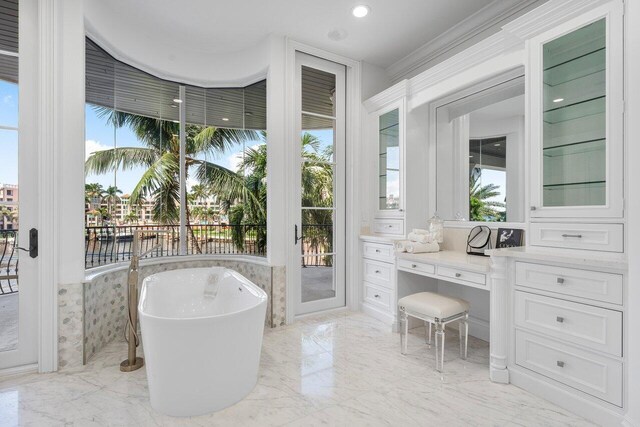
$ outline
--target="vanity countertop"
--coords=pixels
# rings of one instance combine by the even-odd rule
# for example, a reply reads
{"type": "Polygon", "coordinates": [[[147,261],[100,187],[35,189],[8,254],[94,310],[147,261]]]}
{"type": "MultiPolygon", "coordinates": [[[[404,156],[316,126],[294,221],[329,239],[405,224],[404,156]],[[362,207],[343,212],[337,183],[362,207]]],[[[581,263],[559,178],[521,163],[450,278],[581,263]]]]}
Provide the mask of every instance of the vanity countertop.
{"type": "Polygon", "coordinates": [[[513,248],[492,249],[485,252],[493,257],[506,257],[518,259],[525,261],[555,262],[580,265],[589,268],[601,268],[619,270],[626,270],[628,267],[628,261],[624,259],[622,254],[606,254],[599,252],[593,254],[571,253],[549,248],[523,247],[515,247],[513,248]]]}
{"type": "Polygon", "coordinates": [[[490,258],[481,256],[469,255],[464,252],[443,250],[438,252],[414,254],[406,253],[397,253],[396,256],[399,259],[404,259],[419,262],[432,263],[466,269],[482,273],[488,273],[490,270],[490,258]]]}

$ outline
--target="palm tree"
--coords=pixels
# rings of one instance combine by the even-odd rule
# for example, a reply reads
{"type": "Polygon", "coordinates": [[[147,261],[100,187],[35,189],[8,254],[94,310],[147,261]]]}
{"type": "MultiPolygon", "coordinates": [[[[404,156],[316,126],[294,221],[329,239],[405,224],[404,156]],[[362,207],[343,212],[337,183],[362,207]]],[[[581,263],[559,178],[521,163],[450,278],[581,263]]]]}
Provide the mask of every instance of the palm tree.
{"type": "MultiPolygon", "coordinates": [[[[145,147],[120,147],[93,153],[86,162],[87,173],[101,174],[119,169],[126,170],[138,167],[145,167],[145,171],[131,194],[130,203],[137,205],[142,198],[152,198],[154,202],[153,211],[153,221],[164,224],[174,224],[179,222],[180,172],[180,155],[179,124],[154,118],[140,116],[95,106],[99,117],[103,117],[117,128],[124,126],[130,127],[145,147]]],[[[227,129],[210,126],[206,127],[188,124],[186,128],[186,163],[187,177],[194,168],[194,176],[202,184],[212,187],[220,187],[219,191],[224,193],[227,199],[232,200],[240,199],[247,200],[252,196],[245,190],[241,176],[228,169],[198,157],[212,157],[224,152],[236,144],[257,139],[258,133],[252,130],[227,129]]],[[[187,223],[190,218],[190,211],[187,203],[187,223]]],[[[199,253],[199,246],[196,241],[196,248],[199,253]]],[[[191,231],[192,237],[195,242],[195,237],[191,231]]]]}
{"type": "Polygon", "coordinates": [[[109,186],[104,192],[103,200],[107,202],[107,209],[110,215],[113,215],[112,205],[115,205],[116,202],[120,200],[118,194],[122,194],[122,191],[115,186],[109,186]]]}
{"type": "Polygon", "coordinates": [[[18,221],[18,212],[17,208],[11,209],[5,206],[0,206],[0,221],[5,229],[8,224],[12,224],[18,221]]]}
{"type": "Polygon", "coordinates": [[[489,199],[500,195],[499,186],[491,183],[483,186],[481,185],[480,174],[474,173],[470,173],[470,220],[475,221],[506,221],[504,208],[506,207],[505,203],[489,199]]]}
{"type": "Polygon", "coordinates": [[[124,217],[125,222],[128,223],[134,223],[138,224],[139,220],[139,216],[138,213],[132,210],[124,217]]]}

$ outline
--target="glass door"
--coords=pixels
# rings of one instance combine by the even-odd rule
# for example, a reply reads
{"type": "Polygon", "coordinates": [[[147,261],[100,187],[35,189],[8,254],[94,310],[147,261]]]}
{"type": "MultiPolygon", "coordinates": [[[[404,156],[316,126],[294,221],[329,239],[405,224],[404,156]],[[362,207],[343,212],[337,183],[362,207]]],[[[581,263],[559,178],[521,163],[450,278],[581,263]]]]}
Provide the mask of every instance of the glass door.
{"type": "Polygon", "coordinates": [[[530,92],[530,139],[532,148],[531,201],[531,218],[599,218],[623,216],[624,173],[623,98],[623,18],[621,5],[607,4],[531,39],[530,44],[530,75],[532,88],[539,88],[530,92]]]}
{"type": "Polygon", "coordinates": [[[29,258],[28,253],[18,250],[19,246],[28,247],[29,231],[20,224],[33,215],[35,175],[29,168],[34,168],[26,144],[19,139],[18,10],[18,1],[7,1],[0,10],[0,20],[3,24],[4,37],[0,37],[0,370],[33,364],[37,363],[38,299],[36,284],[36,268],[33,260],[29,258]]]}
{"type": "Polygon", "coordinates": [[[400,125],[399,108],[394,109],[379,116],[378,121],[379,161],[379,186],[378,209],[381,211],[395,211],[399,210],[401,205],[400,182],[400,125]]]}
{"type": "Polygon", "coordinates": [[[606,20],[601,19],[577,30],[544,44],[543,49],[543,206],[601,206],[606,204],[606,20]]]}
{"type": "Polygon", "coordinates": [[[297,168],[296,198],[299,207],[294,228],[297,259],[295,276],[300,278],[297,295],[296,315],[345,306],[345,89],[345,66],[297,52],[296,58],[298,111],[300,143],[297,149],[299,169],[297,168]]]}

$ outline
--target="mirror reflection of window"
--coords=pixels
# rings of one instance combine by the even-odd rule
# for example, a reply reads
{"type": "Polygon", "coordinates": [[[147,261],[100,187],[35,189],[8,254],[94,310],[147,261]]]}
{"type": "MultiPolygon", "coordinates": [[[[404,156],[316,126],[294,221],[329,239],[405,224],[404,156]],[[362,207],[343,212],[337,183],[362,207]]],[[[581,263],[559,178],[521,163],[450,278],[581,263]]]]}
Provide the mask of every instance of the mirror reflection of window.
{"type": "Polygon", "coordinates": [[[469,139],[469,219],[473,221],[496,222],[505,222],[507,217],[506,190],[507,185],[506,152],[507,139],[506,136],[478,139],[469,139]]]}
{"type": "Polygon", "coordinates": [[[484,82],[474,87],[464,89],[435,102],[432,106],[436,126],[435,131],[436,153],[434,165],[436,169],[435,192],[435,210],[444,220],[465,220],[477,222],[524,222],[524,76],[519,76],[484,82]]]}

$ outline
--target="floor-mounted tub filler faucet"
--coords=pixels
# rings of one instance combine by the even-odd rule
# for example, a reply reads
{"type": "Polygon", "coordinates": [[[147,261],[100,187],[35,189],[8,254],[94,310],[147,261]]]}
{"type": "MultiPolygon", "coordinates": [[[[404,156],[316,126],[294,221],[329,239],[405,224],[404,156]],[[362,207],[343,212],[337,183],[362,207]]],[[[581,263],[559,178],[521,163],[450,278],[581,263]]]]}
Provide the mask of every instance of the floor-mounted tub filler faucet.
{"type": "Polygon", "coordinates": [[[120,370],[124,372],[131,372],[141,368],[144,364],[144,358],[136,356],[136,349],[140,343],[137,331],[138,313],[138,295],[139,265],[140,259],[160,246],[163,240],[158,237],[162,234],[170,235],[171,230],[136,230],[133,235],[132,250],[132,254],[128,274],[128,318],[127,325],[125,329],[125,336],[128,342],[128,358],[121,362],[120,366],[120,370]],[[148,237],[152,237],[157,239],[156,243],[149,249],[141,254],[141,240],[146,232],[148,237]]]}

